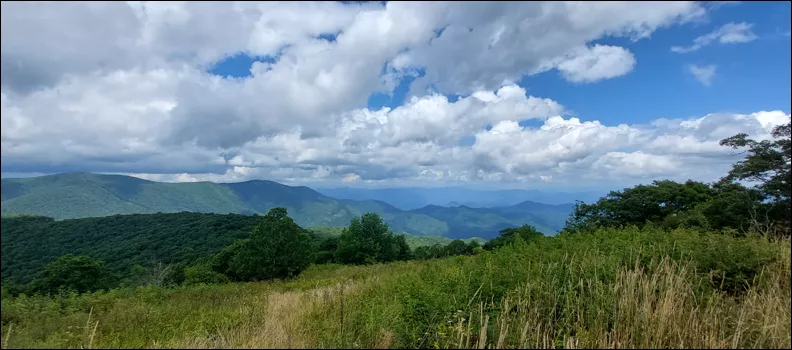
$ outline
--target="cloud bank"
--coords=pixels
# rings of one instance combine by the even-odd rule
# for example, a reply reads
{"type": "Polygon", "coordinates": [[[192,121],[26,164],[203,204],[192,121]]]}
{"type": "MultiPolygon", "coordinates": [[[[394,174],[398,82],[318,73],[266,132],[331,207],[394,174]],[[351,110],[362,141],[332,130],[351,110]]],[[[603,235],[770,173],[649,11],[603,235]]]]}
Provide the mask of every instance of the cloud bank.
{"type": "MultiPolygon", "coordinates": [[[[711,114],[688,119],[662,119],[647,125],[608,125],[575,117],[559,100],[533,95],[515,83],[523,76],[554,71],[572,84],[591,84],[629,74],[639,63],[629,48],[595,43],[603,37],[623,37],[635,42],[646,39],[656,30],[701,18],[707,11],[695,2],[637,3],[541,2],[519,3],[433,3],[407,2],[344,4],[336,2],[306,3],[202,2],[180,3],[148,2],[76,3],[2,2],[2,76],[0,93],[2,172],[11,173],[82,171],[124,173],[164,181],[238,181],[260,177],[291,183],[383,184],[481,183],[578,185],[606,181],[642,181],[655,177],[711,179],[721,175],[736,158],[730,150],[717,146],[718,139],[746,130],[756,137],[767,137],[772,127],[790,117],[782,111],[765,111],[748,114],[711,114]],[[266,58],[252,64],[248,78],[219,77],[208,72],[215,63],[237,54],[266,58]],[[369,110],[367,100],[372,93],[391,94],[404,77],[415,77],[403,106],[369,110]]],[[[721,32],[707,41],[738,42],[747,38],[721,32]]]]}

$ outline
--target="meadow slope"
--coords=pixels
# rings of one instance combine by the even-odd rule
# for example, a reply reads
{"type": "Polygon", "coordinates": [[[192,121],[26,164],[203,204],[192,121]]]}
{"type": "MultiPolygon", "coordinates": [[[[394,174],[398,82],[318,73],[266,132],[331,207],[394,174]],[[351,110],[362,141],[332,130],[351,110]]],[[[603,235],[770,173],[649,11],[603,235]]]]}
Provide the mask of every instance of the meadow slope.
{"type": "Polygon", "coordinates": [[[294,280],[164,288],[148,286],[77,295],[12,297],[2,292],[2,346],[20,348],[43,347],[65,348],[114,347],[145,348],[191,347],[202,348],[314,347],[327,348],[514,348],[518,347],[557,348],[609,347],[742,348],[747,347],[790,348],[790,239],[772,242],[757,236],[739,238],[691,230],[661,231],[650,228],[627,230],[601,230],[593,234],[543,237],[527,243],[521,241],[494,251],[430,261],[414,261],[358,267],[327,265],[313,266],[294,280]]]}

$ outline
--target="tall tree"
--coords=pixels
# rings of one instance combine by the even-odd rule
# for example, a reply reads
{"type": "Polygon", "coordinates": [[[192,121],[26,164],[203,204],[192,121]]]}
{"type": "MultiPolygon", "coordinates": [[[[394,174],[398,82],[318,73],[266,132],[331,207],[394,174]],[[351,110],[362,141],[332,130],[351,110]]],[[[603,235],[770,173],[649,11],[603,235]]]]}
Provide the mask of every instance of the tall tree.
{"type": "Polygon", "coordinates": [[[360,217],[353,218],[348,226],[340,236],[336,253],[336,261],[347,264],[367,264],[405,259],[409,256],[409,249],[403,236],[394,236],[389,230],[388,226],[377,213],[366,213],[360,217]]]}
{"type": "Polygon", "coordinates": [[[788,120],[786,124],[775,126],[771,133],[774,139],[758,141],[748,138],[747,134],[741,133],[720,141],[721,145],[731,147],[735,149],[745,149],[747,154],[745,159],[736,163],[724,180],[728,182],[739,180],[757,182],[756,189],[760,190],[769,204],[768,219],[778,222],[778,226],[786,228],[788,233],[789,226],[792,219],[792,203],[790,199],[792,195],[792,187],[790,183],[790,163],[792,159],[792,143],[791,136],[792,122],[788,120]]]}
{"type": "Polygon", "coordinates": [[[310,264],[315,252],[314,242],[309,232],[298,225],[289,217],[285,208],[273,208],[265,215],[251,233],[249,238],[237,242],[221,252],[215,262],[216,268],[231,278],[238,281],[256,281],[277,278],[289,278],[297,275],[310,264]]]}

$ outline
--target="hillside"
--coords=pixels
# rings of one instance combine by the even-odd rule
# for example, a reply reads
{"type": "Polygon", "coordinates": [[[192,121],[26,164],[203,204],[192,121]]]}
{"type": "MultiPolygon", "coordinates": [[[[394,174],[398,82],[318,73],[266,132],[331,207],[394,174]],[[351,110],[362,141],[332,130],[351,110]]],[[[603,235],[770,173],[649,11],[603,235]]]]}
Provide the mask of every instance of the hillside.
{"type": "Polygon", "coordinates": [[[451,238],[494,237],[500,228],[530,224],[534,225],[546,234],[552,234],[562,226],[572,208],[536,203],[536,207],[525,211],[517,207],[489,208],[470,208],[464,207],[446,208],[442,214],[428,215],[429,210],[424,208],[411,211],[401,210],[385,202],[372,200],[341,200],[326,196],[307,187],[293,187],[270,181],[255,180],[237,183],[160,183],[122,175],[104,175],[88,173],[65,173],[31,178],[2,178],[2,214],[36,214],[61,219],[107,216],[116,214],[192,212],[211,213],[262,214],[275,206],[285,207],[297,223],[304,227],[328,226],[333,227],[346,226],[352,218],[367,212],[376,212],[382,216],[394,232],[420,236],[438,236],[451,238]],[[462,217],[471,219],[470,223],[457,219],[462,217]]]}
{"type": "Polygon", "coordinates": [[[471,208],[466,206],[450,207],[445,207],[430,205],[410,212],[428,216],[447,223],[455,238],[475,236],[479,234],[488,239],[498,235],[493,233],[505,228],[519,226],[525,223],[529,223],[537,228],[540,232],[551,235],[563,228],[565,220],[575,207],[571,204],[557,205],[550,205],[526,201],[510,207],[486,208],[471,208]]]}
{"type": "Polygon", "coordinates": [[[35,296],[10,296],[4,289],[1,310],[3,348],[467,348],[790,348],[790,240],[771,241],[755,236],[741,238],[689,230],[666,232],[654,229],[605,230],[591,234],[541,237],[537,240],[471,256],[359,266],[314,265],[293,280],[166,287],[148,286],[77,295],[35,296]],[[730,285],[744,288],[723,290],[730,285]]]}
{"type": "Polygon", "coordinates": [[[569,192],[512,189],[504,190],[480,189],[472,189],[456,187],[419,188],[415,187],[393,188],[315,188],[318,192],[331,197],[340,199],[363,200],[377,200],[386,202],[402,210],[414,210],[430,205],[453,207],[462,205],[475,208],[512,206],[522,202],[529,201],[555,205],[573,203],[578,200],[588,203],[594,202],[605,193],[605,191],[569,192]]]}
{"type": "Polygon", "coordinates": [[[169,264],[191,261],[216,252],[237,239],[247,237],[252,228],[260,219],[255,216],[186,213],[120,215],[55,221],[46,217],[4,217],[0,219],[2,230],[2,276],[4,281],[13,281],[17,283],[26,283],[48,263],[67,253],[88,255],[105,261],[110,269],[117,273],[126,273],[133,264],[148,265],[154,262],[169,264]]]}
{"type": "MultiPolygon", "coordinates": [[[[153,263],[176,264],[192,262],[199,258],[216,253],[236,239],[245,238],[259,221],[261,217],[235,214],[217,214],[183,212],[177,213],[136,214],[61,220],[57,222],[51,218],[40,216],[11,215],[0,218],[2,239],[2,260],[0,264],[3,280],[25,284],[48,263],[65,254],[85,254],[107,262],[108,268],[117,273],[126,274],[134,264],[147,266],[153,263]]],[[[416,236],[407,235],[406,239],[411,248],[449,243],[452,239],[435,236],[416,236]]],[[[340,234],[344,227],[318,227],[308,229],[315,233],[319,239],[340,234]]],[[[481,238],[472,238],[464,241],[476,240],[483,243],[481,238]]]]}

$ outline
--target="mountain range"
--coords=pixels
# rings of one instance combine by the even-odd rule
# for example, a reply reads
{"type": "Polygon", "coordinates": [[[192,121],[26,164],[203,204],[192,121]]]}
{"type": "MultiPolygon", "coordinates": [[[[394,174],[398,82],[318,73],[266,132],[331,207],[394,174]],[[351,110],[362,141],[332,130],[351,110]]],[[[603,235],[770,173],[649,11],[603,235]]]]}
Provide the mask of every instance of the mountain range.
{"type": "Polygon", "coordinates": [[[327,196],[340,199],[363,200],[375,200],[384,201],[402,210],[411,210],[433,205],[450,207],[463,206],[478,208],[511,206],[527,201],[549,204],[564,204],[573,203],[578,200],[588,203],[595,202],[606,193],[605,191],[567,192],[536,190],[508,189],[493,190],[487,189],[474,189],[459,187],[444,187],[424,188],[414,187],[392,188],[356,188],[343,187],[339,188],[315,188],[315,190],[327,196]]]}
{"type": "Polygon", "coordinates": [[[30,178],[3,178],[0,188],[2,214],[34,214],[63,219],[104,216],[120,214],[183,212],[262,214],[274,207],[285,207],[292,218],[303,227],[336,227],[347,226],[352,218],[367,212],[375,212],[381,215],[393,231],[418,236],[438,236],[450,238],[480,237],[487,239],[497,236],[499,229],[527,224],[533,225],[541,232],[552,235],[563,227],[565,220],[573,208],[572,204],[553,205],[527,201],[508,206],[485,208],[475,208],[467,206],[445,207],[430,205],[411,210],[403,210],[383,201],[374,200],[337,199],[303,186],[292,187],[271,181],[257,180],[234,183],[193,182],[189,183],[166,183],[150,181],[130,176],[87,173],[64,173],[30,178]]]}

